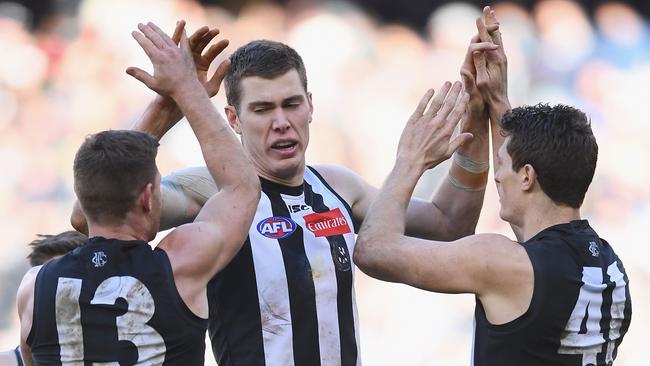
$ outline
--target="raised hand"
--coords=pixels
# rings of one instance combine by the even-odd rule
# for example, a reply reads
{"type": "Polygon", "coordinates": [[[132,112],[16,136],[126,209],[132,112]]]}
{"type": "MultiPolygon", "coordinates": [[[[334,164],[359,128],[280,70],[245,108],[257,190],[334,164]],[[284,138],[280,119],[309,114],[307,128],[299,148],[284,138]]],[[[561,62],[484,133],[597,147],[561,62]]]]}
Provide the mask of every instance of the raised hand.
{"type": "Polygon", "coordinates": [[[196,68],[198,80],[201,82],[210,98],[217,94],[230,64],[228,59],[221,62],[212,76],[208,80],[208,73],[210,66],[218,55],[228,46],[229,42],[226,38],[214,44],[205,52],[202,52],[205,48],[219,33],[218,28],[210,29],[206,26],[200,28],[193,34],[189,38],[189,44],[196,68]]]}
{"type": "Polygon", "coordinates": [[[127,69],[127,73],[140,81],[159,94],[172,96],[184,87],[198,82],[196,70],[189,46],[189,41],[184,30],[181,31],[180,42],[180,47],[154,23],[150,23],[137,25],[140,32],[134,31],[132,35],[143,49],[153,64],[154,70],[153,76],[141,69],[134,67],[127,69]]]}
{"type": "Polygon", "coordinates": [[[409,119],[401,136],[398,148],[398,160],[410,164],[417,164],[422,171],[432,168],[448,158],[462,145],[473,137],[471,133],[462,133],[453,139],[451,137],[455,128],[466,111],[469,95],[462,92],[462,84],[458,81],[452,85],[447,81],[435,95],[432,89],[428,90],[422,98],[414,112],[409,119]]]}
{"type": "MultiPolygon", "coordinates": [[[[468,106],[468,111],[473,120],[487,120],[487,110],[482,96],[476,84],[476,69],[474,65],[474,52],[481,52],[498,49],[498,46],[490,41],[482,41],[477,33],[471,40],[467,50],[465,58],[460,70],[460,74],[462,79],[465,93],[469,94],[470,98],[468,106]]],[[[498,23],[496,27],[492,26],[493,31],[494,30],[498,29],[498,23]]]]}
{"type": "Polygon", "coordinates": [[[485,101],[491,109],[498,105],[509,105],[507,93],[507,60],[503,46],[501,34],[498,28],[499,24],[496,18],[494,11],[487,5],[483,10],[483,17],[476,20],[476,24],[478,31],[478,35],[481,42],[492,42],[498,47],[484,52],[476,51],[472,53],[474,64],[477,72],[476,77],[476,83],[485,101]]]}

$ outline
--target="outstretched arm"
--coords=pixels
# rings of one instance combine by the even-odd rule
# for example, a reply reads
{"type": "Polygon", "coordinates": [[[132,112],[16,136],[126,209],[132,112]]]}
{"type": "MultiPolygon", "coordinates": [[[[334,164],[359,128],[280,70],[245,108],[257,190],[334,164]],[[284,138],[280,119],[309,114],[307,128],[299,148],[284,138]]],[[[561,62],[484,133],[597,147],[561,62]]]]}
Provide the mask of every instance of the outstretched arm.
{"type": "Polygon", "coordinates": [[[141,32],[133,32],[134,37],[154,64],[154,76],[139,69],[133,76],[158,93],[171,96],[187,118],[199,142],[208,169],[213,179],[220,188],[219,192],[211,197],[203,207],[193,223],[179,227],[162,240],[159,246],[168,253],[179,292],[189,307],[198,314],[207,315],[207,302],[205,296],[205,287],[210,278],[230,261],[241,247],[247,235],[260,196],[260,183],[252,165],[236,137],[211,103],[206,91],[197,79],[189,48],[189,42],[183,31],[179,49],[173,40],[152,23],[138,25],[141,32]]]}
{"type": "Polygon", "coordinates": [[[451,131],[458,122],[467,102],[467,97],[445,99],[443,106],[432,120],[429,112],[423,112],[431,94],[427,93],[405,128],[399,143],[398,154],[394,167],[380,190],[362,226],[355,246],[354,259],[358,267],[371,276],[388,281],[400,282],[431,291],[453,293],[476,293],[484,303],[490,319],[509,320],[526,310],[532,291],[532,268],[522,247],[500,235],[488,234],[468,236],[453,242],[430,241],[406,236],[407,207],[416,183],[424,171],[450,156],[469,138],[464,134],[450,141],[451,131]]]}
{"type": "MultiPolygon", "coordinates": [[[[488,42],[478,42],[478,37],[473,40],[468,49],[468,54],[461,70],[464,82],[465,93],[469,95],[469,108],[464,114],[460,132],[474,135],[473,140],[460,147],[454,156],[447,178],[440,185],[431,201],[411,197],[407,211],[406,230],[407,235],[423,238],[439,240],[453,240],[474,233],[484,198],[484,189],[487,181],[489,162],[489,130],[487,109],[475,83],[475,72],[471,57],[472,51],[494,49],[496,46],[488,42]]],[[[370,205],[377,193],[377,189],[371,186],[354,174],[331,174],[330,180],[345,182],[338,185],[344,187],[357,187],[351,198],[353,214],[357,222],[363,221],[369,211],[370,205]]],[[[437,94],[444,97],[447,93],[458,96],[462,91],[463,85],[458,82],[453,85],[445,83],[437,94]]]]}
{"type": "Polygon", "coordinates": [[[496,48],[491,42],[480,42],[477,35],[469,45],[465,59],[460,71],[462,79],[464,92],[470,96],[467,110],[461,122],[460,131],[470,133],[474,136],[471,142],[463,145],[454,153],[447,177],[441,184],[430,202],[412,198],[408,211],[406,231],[407,235],[423,238],[439,240],[453,240],[474,233],[483,202],[489,167],[489,133],[488,112],[481,94],[476,85],[476,73],[472,60],[472,53],[476,51],[484,51],[496,48]]]}

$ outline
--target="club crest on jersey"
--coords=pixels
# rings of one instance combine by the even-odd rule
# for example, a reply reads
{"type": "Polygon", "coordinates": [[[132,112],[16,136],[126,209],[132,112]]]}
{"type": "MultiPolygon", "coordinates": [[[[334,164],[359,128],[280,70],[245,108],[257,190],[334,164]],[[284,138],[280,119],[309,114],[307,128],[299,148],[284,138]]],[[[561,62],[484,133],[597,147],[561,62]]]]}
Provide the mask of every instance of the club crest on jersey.
{"type": "Polygon", "coordinates": [[[95,267],[96,268],[103,267],[107,262],[107,258],[106,254],[102,251],[97,251],[99,252],[94,252],[93,256],[91,260],[95,267]]]}
{"type": "Polygon", "coordinates": [[[350,227],[346,219],[340,209],[336,207],[336,209],[325,212],[306,215],[304,217],[306,228],[317,237],[339,235],[345,234],[351,232],[350,227]]]}
{"type": "Polygon", "coordinates": [[[257,224],[257,231],[262,235],[268,238],[275,239],[279,239],[287,237],[293,233],[296,229],[297,225],[292,219],[286,217],[280,216],[274,216],[265,219],[261,221],[257,224]]]}
{"type": "Polygon", "coordinates": [[[589,244],[589,250],[591,254],[593,257],[597,257],[599,254],[598,246],[595,241],[590,241],[589,244]]]}

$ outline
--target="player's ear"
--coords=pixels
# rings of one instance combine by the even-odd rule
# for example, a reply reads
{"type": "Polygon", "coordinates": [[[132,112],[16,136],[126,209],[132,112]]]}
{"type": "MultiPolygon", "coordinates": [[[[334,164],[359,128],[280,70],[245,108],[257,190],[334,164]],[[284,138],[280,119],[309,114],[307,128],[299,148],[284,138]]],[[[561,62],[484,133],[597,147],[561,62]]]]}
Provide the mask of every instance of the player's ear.
{"type": "Polygon", "coordinates": [[[236,108],[234,106],[228,105],[224,108],[224,109],[228,122],[230,126],[237,134],[241,135],[241,128],[236,108]]]}
{"type": "Polygon", "coordinates": [[[145,187],[140,194],[139,199],[139,203],[144,211],[147,212],[151,211],[153,206],[153,185],[152,183],[148,183],[145,187]]]}
{"type": "Polygon", "coordinates": [[[307,92],[307,100],[309,108],[309,118],[308,120],[310,124],[312,121],[313,107],[312,98],[312,94],[311,92],[307,92]]]}
{"type": "Polygon", "coordinates": [[[521,189],[527,192],[531,191],[534,187],[537,180],[537,174],[534,168],[531,164],[526,164],[520,169],[521,179],[521,189]]]}

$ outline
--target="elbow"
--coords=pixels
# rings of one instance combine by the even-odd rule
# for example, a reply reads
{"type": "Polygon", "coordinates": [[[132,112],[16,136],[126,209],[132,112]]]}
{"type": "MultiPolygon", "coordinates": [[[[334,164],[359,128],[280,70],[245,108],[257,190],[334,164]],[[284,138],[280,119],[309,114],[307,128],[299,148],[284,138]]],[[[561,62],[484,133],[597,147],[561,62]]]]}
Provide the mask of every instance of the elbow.
{"type": "Polygon", "coordinates": [[[462,238],[468,236],[476,234],[475,233],[477,221],[471,222],[463,222],[462,220],[458,220],[455,224],[451,223],[447,226],[450,228],[448,236],[447,241],[454,241],[462,238]]]}
{"type": "Polygon", "coordinates": [[[86,219],[78,204],[75,204],[75,208],[74,208],[70,218],[70,222],[72,227],[77,231],[86,235],[88,235],[88,228],[86,219]]]}
{"type": "Polygon", "coordinates": [[[361,232],[358,237],[355,246],[353,256],[354,263],[365,273],[369,274],[374,272],[375,269],[379,264],[378,258],[379,252],[378,248],[380,248],[382,244],[380,238],[371,233],[365,232],[361,232]]]}

